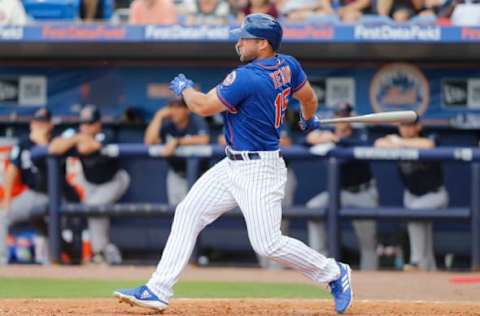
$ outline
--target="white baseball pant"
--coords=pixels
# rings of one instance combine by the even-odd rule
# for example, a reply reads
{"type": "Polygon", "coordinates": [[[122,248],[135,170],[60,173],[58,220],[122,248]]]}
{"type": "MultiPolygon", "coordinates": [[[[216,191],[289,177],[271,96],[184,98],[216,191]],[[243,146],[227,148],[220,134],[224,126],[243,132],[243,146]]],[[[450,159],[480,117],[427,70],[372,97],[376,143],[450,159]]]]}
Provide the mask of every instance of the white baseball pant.
{"type": "MultiPolygon", "coordinates": [[[[329,282],[338,278],[340,271],[334,259],[328,258],[310,248],[300,241],[282,235],[280,228],[282,208],[281,203],[283,197],[287,171],[283,159],[279,158],[279,151],[272,152],[257,152],[262,159],[233,161],[227,158],[218,163],[201,176],[191,189],[184,200],[177,206],[170,234],[156,270],[146,285],[161,299],[167,302],[173,294],[172,288],[190,258],[197,236],[202,229],[227,211],[239,206],[246,221],[249,239],[253,248],[258,254],[280,262],[301,272],[309,278],[317,282],[329,282]]],[[[247,158],[246,152],[233,152],[238,153],[247,158]]]]}
{"type": "MultiPolygon", "coordinates": [[[[360,250],[360,266],[361,270],[376,270],[378,267],[378,257],[376,253],[377,240],[376,227],[376,222],[373,220],[353,220],[352,224],[354,228],[360,250]]],[[[340,197],[340,202],[342,206],[362,207],[378,207],[378,193],[374,182],[373,181],[368,189],[357,192],[352,192],[345,190],[341,190],[340,197]]],[[[307,223],[309,238],[309,246],[322,253],[327,253],[326,241],[327,241],[324,221],[308,221],[307,223]]],[[[308,201],[306,205],[307,208],[324,208],[328,206],[329,198],[328,192],[322,192],[308,201]]]]}
{"type": "MultiPolygon", "coordinates": [[[[412,221],[407,224],[410,246],[411,255],[410,256],[410,263],[418,264],[421,269],[432,271],[436,270],[436,265],[434,253],[433,232],[433,227],[432,222],[418,221],[412,221]]],[[[437,192],[430,192],[420,196],[414,195],[407,190],[404,191],[404,206],[409,209],[442,208],[446,208],[448,205],[449,197],[445,187],[441,187],[437,192]]]]}

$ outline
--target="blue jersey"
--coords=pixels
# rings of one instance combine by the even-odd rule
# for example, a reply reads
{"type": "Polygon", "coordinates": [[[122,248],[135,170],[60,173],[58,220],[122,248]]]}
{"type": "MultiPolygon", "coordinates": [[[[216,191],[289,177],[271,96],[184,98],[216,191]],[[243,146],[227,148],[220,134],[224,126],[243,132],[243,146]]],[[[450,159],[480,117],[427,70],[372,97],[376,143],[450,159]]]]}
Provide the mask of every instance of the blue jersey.
{"type": "Polygon", "coordinates": [[[291,96],[305,84],[307,80],[305,73],[296,59],[287,55],[279,54],[272,58],[255,60],[247,65],[238,68],[229,74],[222,83],[216,87],[217,95],[227,108],[223,115],[225,127],[225,137],[227,144],[235,150],[244,151],[273,151],[279,148],[280,133],[283,126],[283,117],[291,96]]]}

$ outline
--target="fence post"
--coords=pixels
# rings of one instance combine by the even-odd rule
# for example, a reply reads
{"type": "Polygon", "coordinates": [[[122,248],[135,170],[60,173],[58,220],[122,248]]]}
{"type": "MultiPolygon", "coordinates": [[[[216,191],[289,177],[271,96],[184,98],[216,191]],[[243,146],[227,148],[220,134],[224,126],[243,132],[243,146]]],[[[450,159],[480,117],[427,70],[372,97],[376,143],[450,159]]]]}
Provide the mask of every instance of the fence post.
{"type": "Polygon", "coordinates": [[[472,180],[471,187],[471,223],[472,245],[472,253],[471,266],[472,270],[480,269],[480,162],[473,162],[471,165],[472,180]]]}
{"type": "Polygon", "coordinates": [[[196,157],[190,157],[186,158],[187,163],[186,174],[189,190],[193,185],[198,178],[199,170],[199,162],[200,158],[196,157]]]}
{"type": "Polygon", "coordinates": [[[328,161],[327,178],[328,184],[329,200],[327,214],[327,225],[328,247],[329,252],[328,256],[338,259],[340,254],[339,248],[340,242],[339,216],[340,196],[339,173],[339,164],[337,158],[331,156],[328,161]]]}
{"type": "Polygon", "coordinates": [[[48,193],[49,199],[48,222],[49,246],[53,262],[59,263],[60,261],[61,230],[60,223],[60,215],[61,201],[62,189],[59,174],[59,157],[50,155],[47,156],[48,176],[48,193]]]}

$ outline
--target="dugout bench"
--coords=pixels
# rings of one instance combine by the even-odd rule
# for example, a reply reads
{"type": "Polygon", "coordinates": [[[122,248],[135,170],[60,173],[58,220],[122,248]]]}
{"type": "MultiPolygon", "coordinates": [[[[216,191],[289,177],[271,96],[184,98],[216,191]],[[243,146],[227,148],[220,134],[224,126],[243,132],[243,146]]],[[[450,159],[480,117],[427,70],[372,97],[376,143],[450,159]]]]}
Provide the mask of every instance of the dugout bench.
{"type": "MultiPolygon", "coordinates": [[[[305,159],[309,160],[328,159],[327,180],[327,186],[331,197],[327,209],[308,209],[304,207],[294,207],[284,210],[283,216],[290,218],[321,218],[326,220],[328,239],[328,248],[331,256],[338,258],[340,241],[340,221],[344,219],[386,219],[443,221],[456,220],[470,222],[472,243],[471,252],[471,267],[474,271],[480,267],[480,149],[472,148],[448,147],[441,147],[427,150],[409,149],[382,149],[367,147],[319,149],[315,147],[307,148],[300,146],[293,146],[281,150],[288,159],[305,159]],[[469,163],[471,167],[471,196],[470,207],[455,207],[443,209],[407,210],[401,207],[356,208],[348,207],[340,207],[339,166],[340,162],[346,159],[357,159],[374,161],[383,160],[395,161],[400,160],[424,160],[453,161],[469,163]]],[[[175,207],[165,204],[139,203],[127,203],[99,206],[86,206],[82,204],[61,204],[61,198],[59,172],[59,158],[55,156],[48,156],[48,173],[50,205],[49,210],[49,241],[54,261],[58,261],[60,250],[60,216],[77,217],[96,216],[172,216],[175,207]]],[[[207,145],[205,146],[186,146],[177,150],[176,155],[187,159],[187,175],[190,186],[195,181],[200,158],[221,158],[224,154],[224,147],[207,145]]],[[[160,158],[161,145],[147,146],[140,144],[107,145],[103,150],[103,154],[115,157],[145,157],[160,158]]],[[[33,151],[32,155],[47,155],[46,149],[39,147],[33,151]]],[[[227,216],[241,216],[241,212],[236,211],[225,214],[227,216]]]]}

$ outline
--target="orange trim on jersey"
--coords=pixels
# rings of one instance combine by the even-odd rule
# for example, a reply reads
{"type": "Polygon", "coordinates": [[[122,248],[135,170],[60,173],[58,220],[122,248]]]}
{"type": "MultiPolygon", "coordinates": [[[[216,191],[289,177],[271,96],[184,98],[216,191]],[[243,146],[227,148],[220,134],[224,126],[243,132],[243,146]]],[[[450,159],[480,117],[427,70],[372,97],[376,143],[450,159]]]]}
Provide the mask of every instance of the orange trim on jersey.
{"type": "Polygon", "coordinates": [[[305,79],[302,83],[292,90],[293,92],[294,93],[301,89],[307,82],[307,79],[305,79]]]}

